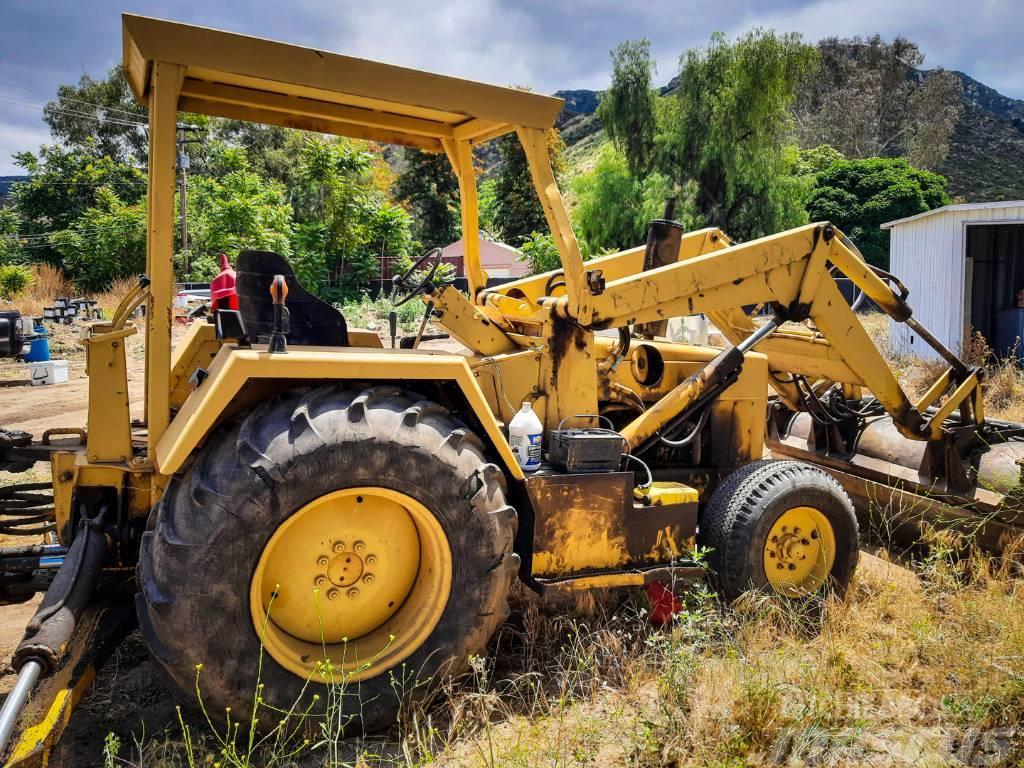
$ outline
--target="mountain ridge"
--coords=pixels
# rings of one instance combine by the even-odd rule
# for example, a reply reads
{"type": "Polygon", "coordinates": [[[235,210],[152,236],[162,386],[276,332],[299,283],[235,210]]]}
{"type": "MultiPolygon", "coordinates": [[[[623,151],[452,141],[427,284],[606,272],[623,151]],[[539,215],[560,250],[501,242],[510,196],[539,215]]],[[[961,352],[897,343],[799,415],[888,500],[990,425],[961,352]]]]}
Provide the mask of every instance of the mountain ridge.
{"type": "MultiPolygon", "coordinates": [[[[963,72],[950,70],[960,80],[963,87],[961,116],[951,138],[949,155],[936,169],[948,179],[950,195],[971,202],[997,200],[1024,199],[1024,100],[1006,96],[963,72]]],[[[578,163],[591,147],[599,144],[603,129],[596,112],[602,90],[573,89],[556,91],[553,95],[565,99],[565,105],[556,123],[566,143],[568,154],[578,163]]],[[[658,90],[663,95],[670,92],[678,86],[678,75],[658,90]]],[[[918,76],[926,77],[930,70],[914,72],[918,76]]]]}

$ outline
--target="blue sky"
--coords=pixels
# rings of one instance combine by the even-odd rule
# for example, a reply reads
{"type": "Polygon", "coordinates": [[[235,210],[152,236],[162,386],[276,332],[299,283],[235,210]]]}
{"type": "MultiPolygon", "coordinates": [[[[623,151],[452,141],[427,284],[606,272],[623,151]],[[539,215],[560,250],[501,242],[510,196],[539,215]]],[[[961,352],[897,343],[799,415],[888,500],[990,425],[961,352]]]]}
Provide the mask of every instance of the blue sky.
{"type": "Polygon", "coordinates": [[[658,63],[658,82],[674,76],[681,51],[704,42],[716,29],[733,36],[756,26],[800,32],[811,42],[830,35],[903,35],[919,43],[926,56],[925,65],[962,70],[1009,96],[1024,98],[1024,17],[1020,0],[780,0],[646,0],[640,4],[611,0],[336,0],[206,0],[202,2],[134,0],[0,0],[0,175],[19,172],[10,161],[11,152],[34,148],[50,139],[38,105],[51,98],[58,83],[75,81],[84,73],[101,76],[120,56],[120,12],[128,11],[226,29],[501,84],[524,84],[542,93],[567,88],[604,88],[609,78],[608,51],[623,39],[649,37],[658,63]]]}

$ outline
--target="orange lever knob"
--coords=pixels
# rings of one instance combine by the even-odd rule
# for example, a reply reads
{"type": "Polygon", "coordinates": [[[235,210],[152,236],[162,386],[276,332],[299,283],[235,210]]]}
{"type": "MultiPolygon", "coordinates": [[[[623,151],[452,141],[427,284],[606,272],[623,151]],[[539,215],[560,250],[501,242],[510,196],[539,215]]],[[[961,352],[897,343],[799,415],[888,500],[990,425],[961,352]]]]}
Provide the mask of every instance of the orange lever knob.
{"type": "Polygon", "coordinates": [[[284,304],[286,298],[288,293],[288,287],[284,276],[280,275],[275,275],[270,286],[270,293],[274,304],[284,304]]]}

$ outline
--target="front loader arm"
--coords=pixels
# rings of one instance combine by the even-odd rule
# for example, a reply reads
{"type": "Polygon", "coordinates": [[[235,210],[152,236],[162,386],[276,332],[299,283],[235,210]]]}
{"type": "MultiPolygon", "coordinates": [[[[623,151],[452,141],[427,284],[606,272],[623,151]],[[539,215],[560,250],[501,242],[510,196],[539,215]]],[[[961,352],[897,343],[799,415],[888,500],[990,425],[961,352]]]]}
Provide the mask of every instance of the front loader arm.
{"type": "Polygon", "coordinates": [[[818,223],[737,245],[717,246],[728,241],[724,236],[712,242],[714,249],[663,267],[632,274],[609,282],[603,293],[593,298],[595,328],[610,328],[697,313],[708,313],[731,342],[738,343],[752,334],[756,326],[740,307],[747,305],[770,304],[782,320],[810,320],[816,330],[787,324],[759,342],[757,350],[767,355],[775,389],[794,410],[802,410],[793,377],[864,387],[872,393],[905,437],[916,440],[935,439],[941,435],[942,422],[954,408],[962,406],[980,419],[980,391],[976,375],[917,324],[907,303],[866,264],[851,242],[830,224],[818,223]],[[837,268],[893,319],[910,324],[950,362],[950,374],[916,404],[909,399],[857,316],[841,294],[830,269],[837,268]],[[928,416],[925,411],[950,389],[954,392],[939,413],[928,416]]]}

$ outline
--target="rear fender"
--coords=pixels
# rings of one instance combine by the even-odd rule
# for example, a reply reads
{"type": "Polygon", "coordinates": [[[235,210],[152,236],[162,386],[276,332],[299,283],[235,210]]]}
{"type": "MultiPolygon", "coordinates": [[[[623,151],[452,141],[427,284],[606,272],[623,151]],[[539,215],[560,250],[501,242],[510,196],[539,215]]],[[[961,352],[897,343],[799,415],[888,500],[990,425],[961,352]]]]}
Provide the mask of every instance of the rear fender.
{"type": "Polygon", "coordinates": [[[226,344],[211,362],[207,377],[187,398],[156,447],[156,467],[162,475],[176,473],[215,426],[234,410],[243,389],[252,385],[280,385],[315,384],[333,381],[422,382],[447,384],[456,388],[482,431],[481,437],[493,450],[508,476],[521,481],[524,475],[465,358],[457,354],[429,351],[344,348],[291,347],[286,354],[270,354],[263,344],[248,349],[226,344]]]}

